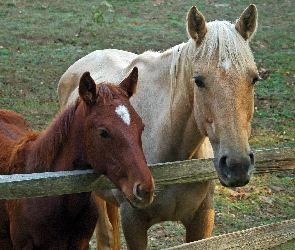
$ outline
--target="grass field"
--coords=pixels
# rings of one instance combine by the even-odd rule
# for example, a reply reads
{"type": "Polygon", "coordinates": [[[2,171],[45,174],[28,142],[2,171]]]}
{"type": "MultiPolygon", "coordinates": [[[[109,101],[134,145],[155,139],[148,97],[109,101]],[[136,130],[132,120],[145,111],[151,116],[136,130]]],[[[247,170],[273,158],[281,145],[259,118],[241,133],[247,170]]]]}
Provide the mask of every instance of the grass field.
{"type": "MultiPolygon", "coordinates": [[[[164,50],[188,40],[185,25],[186,13],[192,5],[196,5],[209,21],[217,19],[235,21],[246,7],[253,2],[246,0],[231,1],[227,0],[187,1],[172,0],[138,1],[134,0],[116,1],[77,1],[71,0],[57,1],[1,0],[0,5],[0,107],[15,110],[25,115],[35,130],[43,129],[57,113],[58,109],[56,88],[60,77],[70,65],[83,56],[96,49],[115,48],[141,53],[147,50],[164,50]]],[[[264,0],[256,3],[259,13],[259,27],[251,45],[263,81],[257,84],[255,92],[255,110],[252,135],[250,141],[253,149],[291,146],[295,146],[295,20],[295,1],[264,0]]],[[[291,172],[281,173],[253,178],[252,182],[243,189],[226,189],[218,186],[216,193],[216,222],[214,234],[229,232],[294,217],[295,193],[295,172],[291,172]]],[[[158,249],[182,243],[184,231],[181,225],[177,223],[165,222],[152,228],[150,232],[150,249],[158,249]]],[[[281,249],[293,249],[291,244],[289,248],[281,249]]]]}

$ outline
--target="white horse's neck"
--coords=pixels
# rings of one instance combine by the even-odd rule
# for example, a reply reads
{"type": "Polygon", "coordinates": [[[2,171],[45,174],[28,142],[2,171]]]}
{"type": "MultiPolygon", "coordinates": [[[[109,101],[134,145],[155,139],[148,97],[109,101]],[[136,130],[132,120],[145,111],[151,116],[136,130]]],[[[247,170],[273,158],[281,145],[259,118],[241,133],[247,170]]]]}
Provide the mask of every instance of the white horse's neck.
{"type": "Polygon", "coordinates": [[[170,85],[170,112],[169,116],[171,127],[171,132],[174,134],[178,134],[176,137],[182,140],[177,142],[179,145],[178,157],[184,159],[189,158],[196,150],[203,141],[204,137],[198,132],[198,128],[194,116],[194,84],[192,80],[193,78],[193,62],[196,51],[196,44],[193,40],[174,46],[171,50],[170,85]]]}
{"type": "Polygon", "coordinates": [[[178,87],[181,92],[188,96],[192,94],[192,89],[190,85],[193,74],[193,60],[196,50],[196,46],[194,41],[190,40],[186,43],[182,43],[171,48],[172,52],[172,58],[170,70],[171,83],[170,102],[170,109],[172,109],[172,105],[174,100],[175,93],[178,87]]]}

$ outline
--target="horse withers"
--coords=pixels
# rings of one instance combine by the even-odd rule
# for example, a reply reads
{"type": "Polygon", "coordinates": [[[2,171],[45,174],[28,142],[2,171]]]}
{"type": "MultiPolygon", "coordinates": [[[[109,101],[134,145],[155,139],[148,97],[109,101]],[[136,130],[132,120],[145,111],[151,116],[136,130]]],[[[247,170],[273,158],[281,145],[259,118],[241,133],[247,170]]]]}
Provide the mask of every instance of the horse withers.
{"type": "MultiPolygon", "coordinates": [[[[137,85],[138,71],[135,67],[128,77],[118,85],[106,83],[95,84],[89,73],[85,72],[80,78],[79,85],[79,96],[74,103],[60,113],[47,129],[40,133],[34,132],[30,127],[24,117],[15,112],[7,110],[0,110],[0,174],[14,174],[53,171],[64,171],[93,168],[97,173],[106,175],[126,196],[130,203],[139,208],[145,207],[153,201],[154,183],[143,154],[141,137],[144,125],[141,119],[129,102],[130,97],[134,95],[137,85]]],[[[91,193],[84,193],[36,198],[12,200],[0,200],[0,249],[6,250],[11,249],[46,249],[54,250],[61,249],[66,250],[71,249],[84,250],[89,249],[89,242],[92,237],[98,215],[91,193]]]]}
{"type": "MultiPolygon", "coordinates": [[[[59,82],[58,90],[60,106],[64,107],[77,96],[78,79],[85,70],[89,70],[96,83],[102,80],[116,82],[134,66],[138,66],[140,74],[137,95],[132,99],[132,103],[147,125],[143,134],[143,149],[149,164],[195,158],[208,157],[212,144],[214,155],[214,164],[220,181],[224,186],[233,187],[246,185],[249,181],[254,167],[254,157],[248,142],[254,108],[254,85],[259,79],[258,71],[248,43],[257,29],[257,8],[252,3],[241,15],[235,24],[225,21],[207,22],[202,14],[196,7],[192,7],[187,14],[187,30],[190,37],[189,41],[173,47],[162,53],[148,51],[140,55],[120,50],[111,49],[94,51],[76,62],[66,71],[59,82]]],[[[209,237],[213,228],[214,218],[213,198],[214,182],[209,181],[202,183],[192,183],[166,186],[158,190],[153,202],[149,207],[141,209],[132,209],[118,190],[113,190],[97,194],[107,201],[120,206],[123,231],[129,249],[147,249],[147,229],[154,224],[165,220],[180,221],[185,225],[187,242],[209,237]]],[[[116,249],[120,248],[112,243],[109,248],[116,249]]],[[[98,228],[103,231],[103,225],[99,223],[98,228]]],[[[105,239],[98,239],[98,244],[105,239]]],[[[105,245],[102,249],[109,249],[105,245]]]]}

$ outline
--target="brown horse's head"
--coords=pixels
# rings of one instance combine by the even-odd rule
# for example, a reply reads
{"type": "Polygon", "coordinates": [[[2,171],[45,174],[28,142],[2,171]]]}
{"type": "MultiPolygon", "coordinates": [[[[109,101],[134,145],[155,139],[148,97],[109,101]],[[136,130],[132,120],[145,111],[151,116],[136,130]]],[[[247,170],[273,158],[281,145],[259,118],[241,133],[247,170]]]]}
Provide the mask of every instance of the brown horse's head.
{"type": "Polygon", "coordinates": [[[122,81],[119,85],[103,83],[96,85],[88,72],[85,72],[80,79],[79,90],[79,94],[83,111],[86,115],[84,129],[86,141],[87,157],[90,164],[94,170],[107,176],[126,196],[135,206],[142,207],[151,203],[153,198],[154,186],[154,182],[148,167],[142,148],[142,142],[141,137],[144,127],[144,125],[140,117],[131,105],[129,101],[130,97],[134,94],[137,86],[138,74],[137,68],[134,68],[130,75],[122,81]]]}
{"type": "Polygon", "coordinates": [[[194,89],[195,115],[198,126],[202,134],[208,136],[213,147],[215,157],[214,162],[221,183],[225,186],[242,186],[248,183],[254,167],[254,156],[249,147],[248,140],[251,129],[251,124],[254,108],[254,84],[259,78],[257,69],[250,49],[248,45],[248,41],[254,33],[256,29],[257,17],[257,10],[255,5],[250,5],[243,13],[235,25],[225,21],[217,21],[206,23],[204,16],[198,11],[196,7],[192,7],[187,16],[188,26],[188,32],[195,44],[196,48],[196,52],[193,65],[193,78],[191,83],[195,85],[194,89]]]}

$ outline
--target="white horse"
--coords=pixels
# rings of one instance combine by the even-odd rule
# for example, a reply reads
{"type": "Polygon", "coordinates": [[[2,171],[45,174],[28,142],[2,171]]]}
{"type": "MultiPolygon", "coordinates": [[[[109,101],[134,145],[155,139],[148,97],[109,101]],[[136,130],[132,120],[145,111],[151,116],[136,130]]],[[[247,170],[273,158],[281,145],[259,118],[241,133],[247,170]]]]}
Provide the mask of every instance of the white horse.
{"type": "MultiPolygon", "coordinates": [[[[139,55],[124,51],[111,49],[94,51],[76,62],[62,76],[58,88],[59,101],[61,109],[76,99],[78,93],[77,88],[80,76],[84,71],[89,71],[95,82],[120,82],[135,65],[139,68],[138,94],[131,101],[146,125],[143,135],[143,148],[149,164],[210,156],[207,151],[209,143],[205,140],[207,136],[213,146],[214,156],[214,164],[221,184],[228,187],[242,186],[248,183],[254,167],[254,156],[248,144],[254,107],[254,84],[260,78],[248,42],[255,32],[257,24],[257,8],[251,4],[242,14],[235,25],[225,21],[206,22],[204,17],[195,6],[189,10],[187,17],[187,30],[190,37],[188,42],[178,45],[162,53],[148,51],[139,55]]],[[[186,241],[189,242],[209,237],[212,231],[214,220],[213,199],[214,181],[207,181],[202,183],[192,183],[166,186],[157,191],[153,204],[143,209],[135,209],[130,206],[117,190],[98,193],[100,197],[120,207],[123,231],[129,249],[147,249],[147,231],[150,226],[161,221],[181,221],[186,229],[186,241]]],[[[109,221],[104,221],[106,213],[98,223],[99,235],[106,233],[102,228],[103,221],[107,226],[109,221]]],[[[109,240],[105,243],[102,236],[99,240],[103,249],[108,249],[109,240]]],[[[116,244],[110,248],[119,249],[116,244]]]]}

